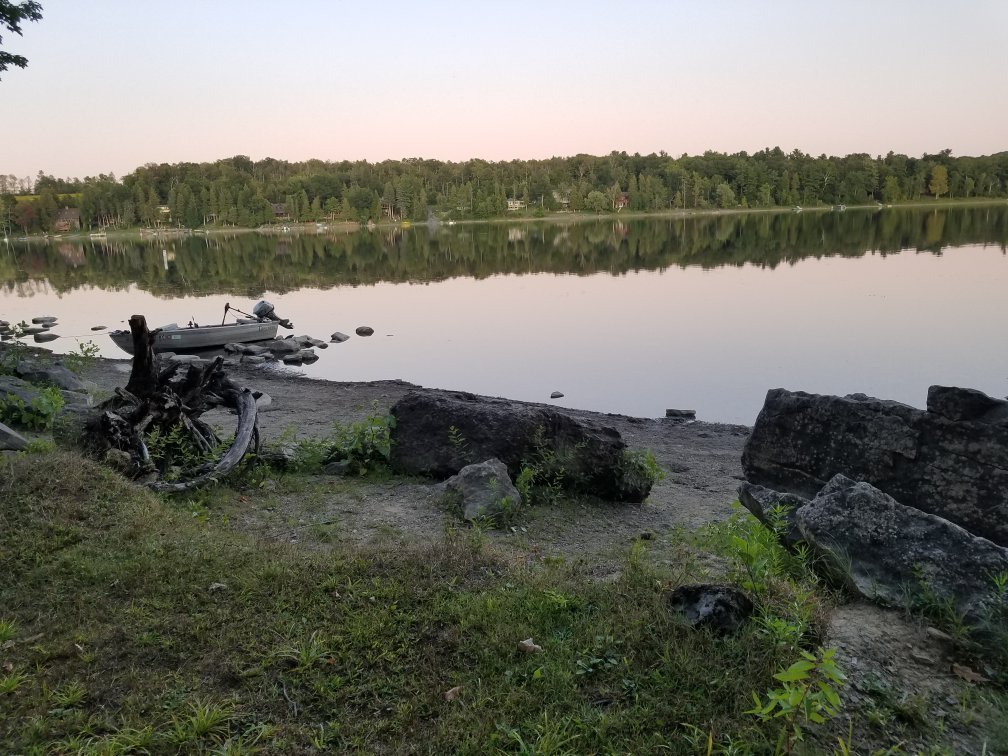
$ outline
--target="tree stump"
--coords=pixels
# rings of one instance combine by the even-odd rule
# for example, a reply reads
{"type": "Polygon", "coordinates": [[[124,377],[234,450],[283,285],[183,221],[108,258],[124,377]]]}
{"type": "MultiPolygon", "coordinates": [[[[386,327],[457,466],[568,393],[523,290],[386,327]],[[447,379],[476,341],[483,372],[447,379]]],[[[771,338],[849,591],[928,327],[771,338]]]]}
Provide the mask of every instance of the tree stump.
{"type": "Polygon", "coordinates": [[[223,358],[218,357],[209,365],[202,368],[177,362],[161,370],[152,348],[157,331],[150,332],[143,315],[133,315],[129,321],[134,350],[131,373],[126,388],[117,388],[114,396],[97,407],[91,414],[86,425],[88,444],[93,452],[105,456],[113,449],[129,454],[128,472],[156,491],[181,492],[217,481],[233,469],[250,449],[258,451],[257,411],[253,392],[234,383],[223,371],[223,358]],[[188,439],[201,458],[210,455],[221,443],[211,427],[200,419],[203,413],[216,407],[227,407],[237,412],[238,424],[233,442],[218,460],[190,466],[178,481],[166,482],[152,461],[145,438],[154,431],[188,439]]]}

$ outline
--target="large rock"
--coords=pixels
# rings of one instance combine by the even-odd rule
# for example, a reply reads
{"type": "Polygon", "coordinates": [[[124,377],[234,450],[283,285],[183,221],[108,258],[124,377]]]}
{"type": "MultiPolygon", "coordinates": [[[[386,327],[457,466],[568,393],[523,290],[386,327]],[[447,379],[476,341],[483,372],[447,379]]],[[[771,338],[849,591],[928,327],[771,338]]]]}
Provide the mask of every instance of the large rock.
{"type": "Polygon", "coordinates": [[[513,402],[461,393],[410,392],[391,408],[396,423],[391,432],[391,464],[401,472],[444,478],[456,474],[464,467],[479,460],[497,458],[505,464],[512,478],[517,478],[525,461],[541,458],[543,453],[555,459],[555,466],[565,469],[564,485],[571,491],[591,494],[607,500],[639,502],[647,498],[652,482],[628,469],[625,443],[615,429],[575,419],[551,407],[513,402]]]}
{"type": "Polygon", "coordinates": [[[446,491],[458,497],[461,501],[463,518],[469,522],[484,518],[492,519],[506,513],[516,511],[522,504],[521,496],[513,484],[505,464],[497,459],[491,459],[481,463],[468,465],[443,483],[446,491]]]}
{"type": "Polygon", "coordinates": [[[0,422],[0,450],[21,450],[27,448],[28,444],[27,440],[15,431],[4,424],[0,422]]]}
{"type": "Polygon", "coordinates": [[[796,521],[806,543],[823,558],[833,574],[855,592],[867,598],[889,606],[905,606],[908,599],[929,594],[941,601],[950,601],[971,625],[982,624],[999,601],[992,576],[1008,572],[1008,550],[973,534],[943,518],[906,506],[869,484],[836,475],[813,500],[797,510],[796,521]]]}
{"type": "Polygon", "coordinates": [[[52,385],[67,391],[81,392],[86,390],[85,385],[74,373],[61,364],[44,365],[34,362],[22,361],[17,366],[15,371],[18,377],[35,384],[46,385],[52,385]]]}
{"type": "Polygon", "coordinates": [[[968,389],[932,386],[928,394],[928,411],[859,394],[842,397],[818,395],[775,389],[770,391],[743,452],[742,462],[748,481],[760,485],[810,498],[837,473],[870,483],[904,504],[943,517],[999,544],[1008,546],[1008,403],[968,389]]]}

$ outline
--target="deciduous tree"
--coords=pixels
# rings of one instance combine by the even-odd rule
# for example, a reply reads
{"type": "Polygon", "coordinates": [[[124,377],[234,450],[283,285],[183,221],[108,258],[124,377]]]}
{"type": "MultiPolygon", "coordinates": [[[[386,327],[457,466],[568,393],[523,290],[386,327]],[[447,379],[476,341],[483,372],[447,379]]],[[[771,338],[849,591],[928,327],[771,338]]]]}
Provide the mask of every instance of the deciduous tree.
{"type": "MultiPolygon", "coordinates": [[[[10,32],[22,36],[21,23],[25,21],[39,21],[42,17],[42,6],[33,0],[26,0],[22,2],[13,2],[9,0],[0,0],[0,25],[10,32]]],[[[0,50],[0,74],[12,65],[21,68],[25,68],[28,62],[25,57],[0,50]]],[[[0,35],[0,44],[4,36],[0,35]]]]}

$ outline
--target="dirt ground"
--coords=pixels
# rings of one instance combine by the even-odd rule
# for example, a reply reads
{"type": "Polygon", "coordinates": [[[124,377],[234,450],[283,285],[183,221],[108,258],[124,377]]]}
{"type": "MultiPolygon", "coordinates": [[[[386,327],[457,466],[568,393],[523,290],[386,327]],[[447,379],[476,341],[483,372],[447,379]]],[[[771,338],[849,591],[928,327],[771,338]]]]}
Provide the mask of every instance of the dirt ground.
{"type": "MultiPolygon", "coordinates": [[[[548,511],[538,508],[524,512],[519,525],[485,534],[520,559],[564,558],[604,581],[618,575],[634,542],[645,538],[650,558],[671,565],[684,558],[678,530],[691,531],[730,516],[742,474],[740,457],[750,429],[742,426],[631,417],[565,409],[568,413],[617,428],[631,449],[651,450],[665,474],[644,504],[567,504],[548,511]]],[[[956,673],[949,643],[906,614],[858,602],[835,607],[830,620],[829,641],[838,648],[838,661],[852,679],[846,695],[846,713],[854,716],[853,744],[901,742],[904,752],[931,752],[932,743],[916,740],[908,734],[930,726],[955,753],[997,753],[992,745],[1008,735],[991,735],[998,724],[985,712],[984,690],[956,673]]],[[[309,548],[436,539],[460,523],[441,508],[435,482],[416,479],[361,480],[322,475],[313,492],[280,490],[272,481],[264,481],[264,499],[227,514],[234,526],[265,540],[285,540],[309,548]]],[[[334,423],[346,423],[385,413],[410,390],[429,390],[400,381],[341,383],[308,379],[289,369],[233,367],[228,371],[240,383],[271,396],[259,417],[263,441],[330,435],[334,423]]],[[[99,399],[127,381],[129,361],[102,360],[86,376],[99,399]]],[[[235,419],[222,412],[206,416],[211,423],[228,429],[235,419]]],[[[847,738],[846,719],[835,735],[847,738]]],[[[719,565],[711,564],[711,573],[716,577],[719,565]]]]}

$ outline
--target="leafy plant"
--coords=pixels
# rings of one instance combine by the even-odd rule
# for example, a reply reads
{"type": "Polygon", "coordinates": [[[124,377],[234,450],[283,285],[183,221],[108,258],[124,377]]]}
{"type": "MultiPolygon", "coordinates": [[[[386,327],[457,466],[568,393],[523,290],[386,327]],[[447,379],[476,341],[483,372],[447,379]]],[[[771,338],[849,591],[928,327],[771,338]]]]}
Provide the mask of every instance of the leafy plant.
{"type": "Polygon", "coordinates": [[[28,325],[25,321],[16,324],[12,324],[9,332],[10,340],[0,345],[0,374],[14,374],[16,366],[27,356],[29,349],[21,340],[24,336],[28,325]]]}
{"type": "Polygon", "coordinates": [[[347,425],[335,424],[335,434],[327,461],[344,461],[348,463],[348,471],[362,476],[388,466],[391,453],[390,431],[394,427],[395,419],[390,416],[371,415],[363,420],[347,425]]]}
{"type": "Polygon", "coordinates": [[[846,677],[835,663],[835,649],[818,648],[815,654],[805,651],[801,651],[801,657],[785,670],[777,673],[773,677],[784,685],[768,690],[766,700],[762,700],[758,694],[753,693],[754,707],[746,712],[765,722],[776,719],[783,720],[777,743],[777,751],[791,754],[794,743],[803,741],[804,727],[809,723],[822,724],[839,713],[841,706],[838,690],[846,686],[846,677]]]}
{"type": "Polygon", "coordinates": [[[5,398],[0,398],[0,421],[13,425],[38,430],[46,430],[52,428],[54,420],[62,409],[65,403],[62,395],[58,389],[53,387],[47,387],[40,390],[38,395],[29,403],[12,394],[8,394],[5,398]]]}
{"type": "Polygon", "coordinates": [[[63,358],[64,365],[71,371],[78,375],[81,375],[90,369],[96,361],[100,350],[97,344],[90,340],[78,343],[77,347],[64,355],[63,358]]]}
{"type": "Polygon", "coordinates": [[[624,485],[633,488],[649,487],[664,479],[665,474],[659,465],[653,453],[649,450],[624,450],[621,466],[621,471],[624,485]]]}

